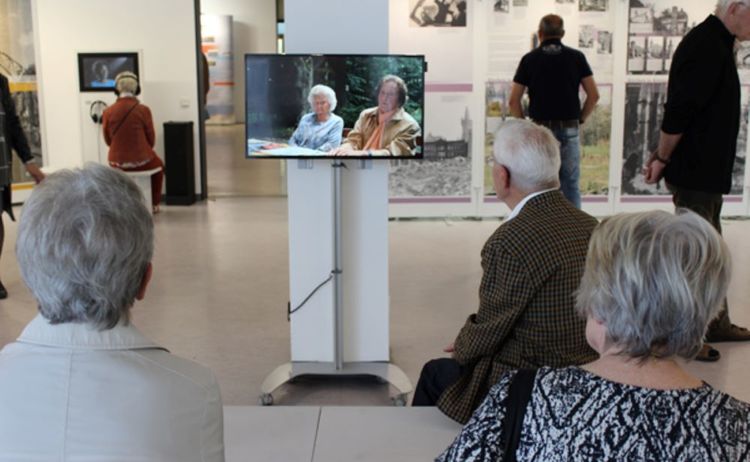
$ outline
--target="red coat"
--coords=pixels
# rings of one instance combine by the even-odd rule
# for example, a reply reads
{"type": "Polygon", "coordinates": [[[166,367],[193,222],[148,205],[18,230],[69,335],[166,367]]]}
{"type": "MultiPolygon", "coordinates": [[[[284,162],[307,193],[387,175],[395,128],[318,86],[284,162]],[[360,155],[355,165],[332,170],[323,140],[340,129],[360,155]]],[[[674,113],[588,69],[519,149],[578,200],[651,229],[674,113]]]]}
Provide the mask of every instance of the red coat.
{"type": "Polygon", "coordinates": [[[155,142],[155,135],[151,113],[148,107],[139,103],[135,97],[119,97],[115,103],[107,108],[103,114],[103,135],[109,148],[108,160],[111,165],[122,168],[135,167],[151,161],[156,155],[153,149],[155,142]]]}

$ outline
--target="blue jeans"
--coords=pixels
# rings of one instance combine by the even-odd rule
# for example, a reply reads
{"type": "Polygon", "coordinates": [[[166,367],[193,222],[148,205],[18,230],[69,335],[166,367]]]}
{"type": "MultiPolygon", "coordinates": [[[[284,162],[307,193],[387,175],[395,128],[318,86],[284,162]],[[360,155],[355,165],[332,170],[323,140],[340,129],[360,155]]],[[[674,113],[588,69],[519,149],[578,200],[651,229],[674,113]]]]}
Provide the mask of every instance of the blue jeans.
{"type": "Polygon", "coordinates": [[[561,186],[561,191],[566,198],[577,208],[581,209],[581,196],[579,187],[580,167],[580,153],[579,130],[576,126],[569,128],[557,128],[552,130],[554,135],[560,143],[561,164],[559,175],[561,186]]]}

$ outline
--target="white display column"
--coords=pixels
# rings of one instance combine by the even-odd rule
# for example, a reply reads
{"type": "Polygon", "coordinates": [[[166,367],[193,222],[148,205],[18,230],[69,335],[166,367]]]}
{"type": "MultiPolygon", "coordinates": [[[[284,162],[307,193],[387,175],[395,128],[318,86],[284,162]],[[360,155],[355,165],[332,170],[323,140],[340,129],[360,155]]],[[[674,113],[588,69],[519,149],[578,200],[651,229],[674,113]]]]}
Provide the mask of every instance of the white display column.
{"type": "MultiPolygon", "coordinates": [[[[330,276],[338,279],[338,291],[334,280],[324,285],[297,311],[291,314],[291,362],[278,368],[264,380],[261,392],[261,403],[272,404],[272,391],[294,377],[306,374],[339,375],[373,375],[391,383],[398,391],[393,402],[403,405],[413,386],[402,370],[389,363],[388,160],[363,161],[342,159],[343,166],[335,166],[331,160],[287,161],[288,184],[290,275],[290,307],[295,308],[320,284],[330,276]]],[[[380,0],[362,0],[354,3],[344,0],[287,0],[285,4],[286,50],[288,54],[386,54],[388,50],[388,2],[380,0]],[[367,12],[365,21],[361,14],[367,12]]]]}

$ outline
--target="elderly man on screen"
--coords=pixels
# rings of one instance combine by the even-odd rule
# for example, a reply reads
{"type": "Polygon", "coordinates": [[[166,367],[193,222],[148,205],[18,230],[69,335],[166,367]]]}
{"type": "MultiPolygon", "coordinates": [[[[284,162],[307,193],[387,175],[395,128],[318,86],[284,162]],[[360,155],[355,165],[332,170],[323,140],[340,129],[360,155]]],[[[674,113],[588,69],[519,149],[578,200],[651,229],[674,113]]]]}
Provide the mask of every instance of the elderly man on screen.
{"type": "Polygon", "coordinates": [[[139,189],[123,172],[93,163],[78,171],[64,170],[50,175],[33,192],[23,209],[16,248],[21,274],[37,302],[39,313],[26,327],[17,340],[0,350],[0,461],[51,461],[55,460],[220,462],[224,461],[222,406],[219,388],[211,371],[186,359],[178,358],[146,337],[130,323],[130,310],[135,301],[143,299],[151,277],[154,242],[153,223],[139,189]]]}
{"type": "Polygon", "coordinates": [[[413,405],[437,405],[444,413],[458,422],[465,423],[504,371],[545,366],[561,367],[586,362],[595,359],[595,353],[585,342],[585,321],[576,315],[574,293],[581,281],[589,238],[597,222],[594,218],[574,207],[559,190],[560,151],[558,142],[550,130],[526,120],[512,119],[501,125],[495,136],[492,175],[496,196],[511,209],[511,213],[485,244],[481,254],[483,274],[480,286],[478,312],[469,316],[453,343],[444,349],[453,357],[431,360],[424,366],[414,394],[413,405]]]}
{"type": "Polygon", "coordinates": [[[361,113],[353,129],[348,135],[344,143],[338,148],[331,150],[329,154],[337,156],[410,156],[414,155],[418,137],[422,134],[419,125],[414,118],[403,109],[407,99],[407,87],[405,83],[400,77],[393,75],[386,75],[380,81],[378,87],[378,106],[366,109],[361,113]]]}

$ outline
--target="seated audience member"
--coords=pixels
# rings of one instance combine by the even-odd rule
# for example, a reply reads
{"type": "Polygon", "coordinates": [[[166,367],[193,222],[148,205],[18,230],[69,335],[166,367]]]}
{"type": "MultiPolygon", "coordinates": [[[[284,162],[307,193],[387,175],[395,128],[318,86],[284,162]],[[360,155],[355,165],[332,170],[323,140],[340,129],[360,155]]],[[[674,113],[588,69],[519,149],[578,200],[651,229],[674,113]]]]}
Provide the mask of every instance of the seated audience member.
{"type": "Polygon", "coordinates": [[[378,86],[378,106],[366,109],[362,111],[353,129],[348,135],[344,143],[338,148],[330,151],[330,155],[347,156],[410,156],[415,154],[417,139],[421,133],[419,125],[414,118],[403,109],[407,99],[407,87],[405,83],[400,77],[393,75],[386,75],[381,80],[378,86]]]}
{"type": "Polygon", "coordinates": [[[469,317],[454,342],[445,349],[453,357],[432,360],[424,366],[414,394],[413,405],[437,405],[444,413],[458,422],[465,423],[504,371],[548,365],[559,367],[591,361],[596,355],[585,341],[585,322],[576,315],[574,293],[580,282],[590,235],[597,223],[595,219],[572,206],[559,191],[559,144],[549,129],[524,120],[513,119],[505,122],[495,134],[492,174],[496,196],[511,209],[511,213],[485,244],[482,253],[483,276],[479,290],[479,309],[469,317]]]}
{"type": "Polygon", "coordinates": [[[335,92],[330,87],[323,85],[316,85],[311,88],[307,99],[313,111],[303,116],[289,141],[289,145],[302,147],[327,152],[341,144],[344,123],[342,118],[332,113],[337,104],[335,92]]]}
{"type": "Polygon", "coordinates": [[[683,369],[676,357],[691,358],[699,352],[708,324],[719,309],[729,283],[729,256],[727,247],[709,223],[691,211],[677,216],[660,211],[618,215],[604,221],[593,234],[577,301],[578,311],[587,318],[586,340],[599,354],[599,359],[583,366],[558,369],[543,367],[528,382],[529,400],[509,398],[509,388],[517,372],[506,372],[454,442],[438,461],[485,461],[508,460],[512,453],[517,461],[747,461],[750,453],[750,406],[706,384],[683,369]],[[505,450],[506,438],[509,446],[518,448],[513,452],[505,450]],[[516,427],[510,421],[523,422],[516,427]],[[507,438],[515,430],[516,438],[507,438]]]}
{"type": "Polygon", "coordinates": [[[111,167],[127,171],[144,171],[160,168],[158,172],[151,176],[152,206],[154,214],[159,212],[164,174],[164,164],[153,149],[155,144],[155,135],[151,111],[148,106],[141,103],[136,97],[140,91],[138,79],[136,75],[128,71],[119,73],[115,80],[115,92],[118,96],[116,102],[107,108],[102,115],[102,128],[105,141],[109,147],[108,160],[111,167]]]}
{"type": "Polygon", "coordinates": [[[91,163],[81,170],[55,172],[35,189],[22,210],[16,250],[22,276],[37,302],[39,313],[25,328],[18,339],[0,351],[0,460],[181,461],[224,461],[222,406],[219,389],[211,370],[173,355],[143,335],[130,321],[130,311],[135,301],[143,299],[151,277],[154,240],[153,222],[138,187],[120,171],[91,163]]]}

